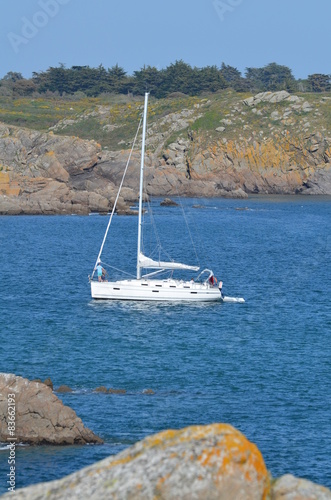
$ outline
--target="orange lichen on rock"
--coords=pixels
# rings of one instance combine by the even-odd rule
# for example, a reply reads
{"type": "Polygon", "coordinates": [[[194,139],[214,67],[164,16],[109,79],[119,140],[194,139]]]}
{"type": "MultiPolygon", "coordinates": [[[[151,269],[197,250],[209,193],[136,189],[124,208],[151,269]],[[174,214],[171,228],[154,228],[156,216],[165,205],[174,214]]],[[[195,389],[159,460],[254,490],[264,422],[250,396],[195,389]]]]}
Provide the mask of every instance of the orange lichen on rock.
{"type": "MultiPolygon", "coordinates": [[[[256,445],[248,441],[245,436],[231,426],[223,425],[225,433],[220,435],[214,447],[206,449],[198,458],[202,466],[209,466],[213,464],[217,464],[219,468],[219,474],[231,473],[236,467],[248,469],[244,471],[246,479],[251,480],[253,470],[256,474],[257,478],[262,479],[267,476],[267,470],[262,456],[256,445]]],[[[223,432],[222,426],[218,429],[223,432]]]]}
{"type": "Polygon", "coordinates": [[[155,491],[159,495],[167,495],[171,491],[175,495],[180,493],[181,489],[190,488],[196,493],[200,492],[197,498],[204,498],[204,493],[211,490],[215,493],[225,491],[240,492],[244,491],[247,498],[266,498],[270,488],[268,473],[261,454],[255,445],[247,440],[244,435],[230,425],[226,424],[213,424],[205,426],[194,426],[178,430],[167,430],[153,436],[148,437],[130,449],[124,452],[110,462],[106,468],[113,470],[116,476],[121,476],[119,468],[128,471],[127,467],[139,470],[141,463],[153,463],[153,470],[149,467],[147,473],[153,477],[155,491]],[[185,484],[179,482],[182,477],[186,477],[185,484]]]}
{"type": "MultiPolygon", "coordinates": [[[[167,430],[146,438],[118,454],[107,458],[60,480],[29,487],[29,498],[51,498],[55,500],[69,497],[73,500],[80,500],[83,493],[94,498],[133,498],[137,500],[155,500],[159,498],[170,500],[179,498],[202,500],[265,500],[271,496],[270,479],[261,454],[255,445],[249,441],[241,432],[227,424],[213,424],[204,426],[193,426],[178,430],[167,430]]],[[[292,485],[288,480],[279,484],[279,492],[289,489],[292,485]]],[[[26,498],[23,490],[16,493],[18,499],[26,498]]]]}
{"type": "Polygon", "coordinates": [[[0,193],[7,196],[19,196],[21,190],[17,183],[10,181],[10,177],[8,172],[0,172],[0,193]]]}
{"type": "Polygon", "coordinates": [[[177,432],[179,431],[171,430],[167,430],[154,435],[150,436],[145,439],[145,448],[152,448],[156,446],[167,446],[170,444],[169,443],[173,442],[173,439],[177,437],[177,432]]]}

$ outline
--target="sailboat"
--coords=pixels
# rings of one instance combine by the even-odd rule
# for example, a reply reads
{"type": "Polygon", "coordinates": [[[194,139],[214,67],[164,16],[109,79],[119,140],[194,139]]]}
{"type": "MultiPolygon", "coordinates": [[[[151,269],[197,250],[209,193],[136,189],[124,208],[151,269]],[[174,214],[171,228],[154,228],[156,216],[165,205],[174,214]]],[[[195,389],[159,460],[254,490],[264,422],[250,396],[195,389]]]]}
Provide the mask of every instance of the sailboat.
{"type": "MultiPolygon", "coordinates": [[[[149,93],[146,92],[144,106],[141,157],[138,222],[138,232],[136,278],[113,281],[104,281],[100,275],[99,280],[93,279],[97,266],[102,264],[101,256],[120,190],[123,183],[124,175],[113,208],[105,235],[90,280],[92,298],[99,299],[141,301],[169,301],[174,302],[187,301],[191,302],[220,301],[228,299],[222,295],[222,283],[217,284],[217,281],[212,270],[204,269],[195,280],[188,281],[171,278],[161,279],[156,276],[165,271],[185,270],[198,272],[200,267],[189,265],[171,261],[169,262],[151,259],[142,252],[142,228],[144,168],[146,133],[148,102],[149,93]],[[144,269],[153,271],[143,275],[144,269]]],[[[243,298],[237,301],[244,301],[243,298]]]]}

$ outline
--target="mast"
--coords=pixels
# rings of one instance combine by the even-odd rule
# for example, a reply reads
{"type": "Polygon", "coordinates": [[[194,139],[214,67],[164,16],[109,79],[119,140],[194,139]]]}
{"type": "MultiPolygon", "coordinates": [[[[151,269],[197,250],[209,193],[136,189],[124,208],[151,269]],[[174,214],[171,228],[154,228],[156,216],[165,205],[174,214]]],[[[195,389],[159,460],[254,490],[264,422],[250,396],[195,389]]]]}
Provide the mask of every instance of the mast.
{"type": "Polygon", "coordinates": [[[141,279],[141,268],[139,264],[139,257],[141,250],[142,221],[142,213],[143,191],[143,181],[145,148],[146,133],[147,115],[148,99],[149,93],[146,92],[145,95],[144,111],[143,120],[143,128],[142,143],[141,156],[140,179],[139,204],[138,234],[137,259],[137,280],[141,279]]]}

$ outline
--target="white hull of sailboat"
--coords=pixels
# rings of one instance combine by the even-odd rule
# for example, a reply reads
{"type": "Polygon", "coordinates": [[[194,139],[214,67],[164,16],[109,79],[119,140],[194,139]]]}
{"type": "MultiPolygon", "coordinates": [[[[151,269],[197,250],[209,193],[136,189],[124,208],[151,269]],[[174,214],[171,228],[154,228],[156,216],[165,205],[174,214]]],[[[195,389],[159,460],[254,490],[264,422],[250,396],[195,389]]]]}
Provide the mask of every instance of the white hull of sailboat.
{"type": "MultiPolygon", "coordinates": [[[[164,262],[159,251],[158,260],[144,255],[142,244],[142,229],[143,225],[142,216],[143,189],[146,130],[148,95],[146,92],[144,107],[140,174],[138,224],[137,253],[137,279],[110,282],[102,281],[93,281],[94,274],[97,269],[99,278],[104,271],[101,264],[101,257],[111,221],[113,216],[133,149],[132,147],[129,157],[113,207],[106,231],[91,278],[91,294],[94,299],[144,301],[170,301],[175,302],[186,301],[190,302],[219,301],[223,300],[221,290],[215,286],[210,286],[217,283],[212,271],[207,269],[201,272],[196,282],[171,279],[147,279],[147,276],[157,275],[164,270],[175,270],[198,271],[199,267],[172,261],[164,262]],[[141,278],[143,270],[153,270],[154,272],[145,275],[145,278],[141,278]],[[204,282],[198,280],[206,271],[208,275],[204,282]]],[[[135,143],[139,129],[139,126],[134,142],[135,143]]]]}
{"type": "Polygon", "coordinates": [[[144,279],[138,280],[133,279],[113,282],[103,282],[91,281],[91,294],[93,299],[123,300],[146,301],[189,301],[194,302],[223,300],[220,290],[216,287],[211,287],[206,283],[194,283],[170,279],[166,280],[148,280],[144,279]]]}

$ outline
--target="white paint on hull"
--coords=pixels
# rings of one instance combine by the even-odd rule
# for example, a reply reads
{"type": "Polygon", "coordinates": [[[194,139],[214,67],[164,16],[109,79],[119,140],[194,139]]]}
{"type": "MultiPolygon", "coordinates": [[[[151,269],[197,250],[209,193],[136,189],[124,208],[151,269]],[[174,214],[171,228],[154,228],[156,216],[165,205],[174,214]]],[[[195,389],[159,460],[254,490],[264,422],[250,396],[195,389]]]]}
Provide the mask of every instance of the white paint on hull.
{"type": "Polygon", "coordinates": [[[222,300],[222,296],[220,290],[216,287],[212,287],[206,283],[197,283],[170,279],[166,280],[148,280],[144,279],[138,280],[127,280],[111,282],[103,282],[91,281],[91,292],[92,298],[97,299],[149,301],[213,301],[222,300]]]}

